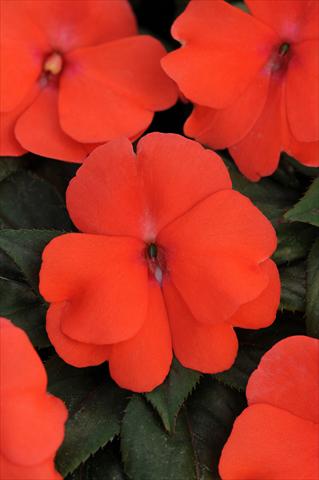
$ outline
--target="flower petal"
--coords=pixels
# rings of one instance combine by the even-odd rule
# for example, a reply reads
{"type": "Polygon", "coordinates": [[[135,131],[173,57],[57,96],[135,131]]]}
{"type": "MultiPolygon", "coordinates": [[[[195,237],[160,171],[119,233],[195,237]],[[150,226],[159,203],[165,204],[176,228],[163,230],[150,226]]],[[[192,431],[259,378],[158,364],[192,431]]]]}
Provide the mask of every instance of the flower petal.
{"type": "Polygon", "coordinates": [[[34,392],[25,390],[22,395],[11,395],[4,401],[1,407],[1,452],[11,462],[23,465],[32,465],[43,462],[51,457],[55,456],[56,451],[63,441],[64,433],[64,423],[67,417],[67,411],[65,405],[60,399],[45,393],[34,392]]]}
{"type": "Polygon", "coordinates": [[[60,128],[57,109],[57,97],[58,93],[56,89],[52,87],[46,87],[40,93],[33,103],[25,111],[16,122],[15,133],[17,139],[24,148],[34,153],[53,158],[73,162],[80,162],[87,156],[87,148],[66,135],[60,128]]]}
{"type": "Polygon", "coordinates": [[[249,380],[246,393],[249,404],[262,403],[266,403],[285,410],[306,420],[319,423],[319,340],[304,336],[293,336],[280,341],[271,348],[262,358],[257,370],[254,371],[249,380]]]}
{"type": "Polygon", "coordinates": [[[118,343],[113,346],[109,362],[111,376],[122,388],[126,388],[138,392],[143,392],[150,391],[163,382],[168,373],[172,359],[172,355],[171,336],[165,307],[161,290],[159,286],[154,280],[149,283],[149,301],[146,321],[140,331],[132,338],[124,342],[118,343]]]}
{"type": "Polygon", "coordinates": [[[165,54],[165,50],[157,40],[148,36],[136,36],[119,40],[91,48],[76,50],[68,55],[69,66],[65,70],[61,78],[61,88],[59,104],[60,119],[63,130],[76,139],[83,142],[102,142],[121,136],[133,137],[138,133],[146,129],[152,121],[154,111],[166,109],[174,104],[177,99],[177,90],[175,85],[163,72],[160,65],[160,60],[165,54]]]}
{"type": "Polygon", "coordinates": [[[226,190],[212,195],[198,204],[194,208],[162,230],[157,241],[164,248],[169,268],[168,273],[196,320],[212,323],[227,321],[240,305],[256,298],[265,288],[268,282],[268,277],[258,264],[268,258],[276,247],[276,236],[271,224],[247,198],[234,191],[226,190]]]}
{"type": "Polygon", "coordinates": [[[18,142],[14,134],[14,129],[17,119],[20,115],[20,108],[15,109],[10,112],[1,112],[0,123],[0,132],[1,136],[0,141],[0,156],[20,156],[27,152],[18,142]]]}
{"type": "Polygon", "coordinates": [[[61,475],[56,471],[53,458],[45,461],[45,462],[30,466],[26,466],[18,465],[8,461],[4,456],[0,454],[0,478],[7,480],[41,480],[45,479],[56,480],[62,480],[61,475]]]}
{"type": "Polygon", "coordinates": [[[45,370],[38,356],[26,334],[23,330],[15,326],[9,320],[0,317],[0,333],[1,375],[1,395],[9,394],[18,391],[28,389],[32,389],[44,392],[47,384],[47,379],[45,370]]]}
{"type": "Polygon", "coordinates": [[[278,270],[275,263],[271,260],[267,260],[261,264],[261,267],[269,277],[269,283],[265,290],[254,300],[241,306],[230,319],[231,324],[237,327],[255,329],[263,328],[272,324],[276,317],[276,313],[279,305],[280,297],[280,279],[278,270]]]}
{"type": "Polygon", "coordinates": [[[193,112],[187,120],[184,126],[184,130],[185,134],[215,149],[223,149],[239,142],[249,132],[260,115],[265,105],[267,98],[270,76],[261,71],[244,92],[232,105],[227,108],[219,110],[213,109],[199,105],[195,105],[193,112]]]}
{"type": "Polygon", "coordinates": [[[213,194],[199,202],[195,206],[162,230],[160,234],[159,240],[167,250],[167,255],[175,256],[193,254],[199,257],[202,253],[205,257],[210,253],[229,254],[247,259],[257,264],[267,259],[274,251],[277,243],[275,231],[269,221],[261,212],[248,198],[236,191],[228,189],[213,194]]]}
{"type": "Polygon", "coordinates": [[[11,111],[18,107],[39,78],[42,67],[43,53],[48,47],[44,35],[37,26],[33,24],[32,19],[27,14],[27,6],[28,2],[22,1],[3,1],[1,4],[1,38],[0,61],[1,83],[1,111],[11,111]]]}
{"type": "Polygon", "coordinates": [[[138,177],[136,159],[131,143],[127,139],[121,138],[110,142],[97,148],[91,153],[70,183],[66,195],[67,207],[72,220],[79,230],[87,233],[141,236],[142,226],[142,215],[145,203],[143,196],[141,181],[138,177]]]}
{"type": "Polygon", "coordinates": [[[199,0],[190,2],[184,12],[175,22],[172,29],[172,36],[181,42],[183,47],[171,53],[162,60],[163,68],[177,83],[184,95],[195,103],[219,109],[228,107],[243,93],[262,67],[267,61],[273,45],[278,41],[277,36],[267,27],[259,22],[249,15],[223,1],[217,0],[211,1],[199,0]],[[245,52],[245,59],[243,62],[243,52],[245,52]]]}
{"type": "Polygon", "coordinates": [[[26,149],[21,146],[17,140],[15,134],[15,126],[17,121],[21,115],[34,101],[39,94],[39,90],[36,85],[31,91],[17,107],[9,112],[1,112],[0,132],[1,136],[0,147],[0,155],[18,156],[26,153],[26,149]]]}
{"type": "Polygon", "coordinates": [[[130,5],[126,0],[109,0],[105,1],[97,0],[78,0],[75,7],[74,0],[32,0],[27,2],[23,0],[19,2],[15,1],[14,3],[26,3],[26,17],[31,17],[34,25],[36,25],[44,31],[52,47],[59,51],[66,52],[76,48],[102,43],[114,40],[122,37],[136,34],[137,28],[134,14],[130,5]]]}
{"type": "Polygon", "coordinates": [[[267,101],[263,110],[258,120],[248,134],[238,143],[230,147],[229,150],[237,165],[241,172],[248,178],[253,181],[257,181],[263,176],[271,175],[276,169],[278,165],[283,142],[282,135],[281,102],[282,94],[281,83],[275,78],[273,78],[270,87],[267,101]]]}
{"type": "Polygon", "coordinates": [[[65,302],[51,304],[48,310],[46,320],[46,327],[49,338],[59,356],[66,362],[76,367],[84,367],[98,365],[108,359],[112,348],[110,345],[97,345],[79,342],[70,338],[61,331],[61,318],[63,318],[63,311],[66,305],[65,302]]]}
{"type": "Polygon", "coordinates": [[[216,373],[230,368],[234,361],[237,353],[238,345],[237,337],[231,325],[224,323],[212,326],[198,322],[191,313],[175,287],[169,280],[164,280],[163,287],[163,291],[166,305],[168,312],[170,326],[172,335],[174,354],[183,366],[205,373],[216,373]]]}
{"type": "Polygon", "coordinates": [[[295,479],[314,480],[318,477],[319,465],[318,451],[319,447],[319,431],[318,426],[308,421],[299,418],[283,410],[268,405],[261,404],[250,406],[235,421],[232,432],[222,452],[219,467],[219,472],[223,480],[263,480],[267,479],[278,480],[290,480],[295,479]]]}
{"type": "Polygon", "coordinates": [[[288,71],[286,92],[287,112],[288,120],[293,136],[298,140],[302,142],[314,142],[319,140],[319,63],[318,59],[319,41],[306,41],[294,46],[294,55],[291,60],[288,71]]]}
{"type": "Polygon", "coordinates": [[[319,142],[299,142],[291,136],[290,137],[289,143],[286,145],[285,150],[287,153],[299,161],[300,163],[310,167],[319,167],[319,142]]]}
{"type": "Polygon", "coordinates": [[[199,201],[216,191],[231,188],[231,182],[228,172],[220,158],[213,152],[204,149],[197,143],[173,134],[151,133],[139,141],[137,148],[137,157],[135,156],[130,143],[124,139],[115,140],[96,149],[86,160],[67,190],[67,202],[68,210],[76,226],[84,232],[108,234],[132,235],[149,241],[154,239],[161,228],[186,211],[199,201]]]}
{"type": "Polygon", "coordinates": [[[254,16],[272,28],[283,38],[295,42],[299,42],[304,40],[316,38],[319,34],[319,5],[317,0],[283,0],[270,2],[269,0],[245,0],[245,2],[254,16]]]}
{"type": "Polygon", "coordinates": [[[40,273],[40,291],[48,302],[58,302],[67,301],[61,320],[61,326],[63,333],[75,340],[90,344],[103,345],[123,341],[135,335],[144,323],[147,306],[148,274],[143,255],[144,244],[136,239],[120,237],[110,237],[81,234],[76,233],[63,235],[52,240],[46,247],[43,254],[43,261],[40,273]]]}
{"type": "Polygon", "coordinates": [[[231,189],[231,181],[227,170],[220,158],[213,152],[205,149],[197,143],[174,134],[151,133],[140,140],[137,147],[137,156],[138,168],[142,177],[148,203],[150,218],[150,223],[145,222],[146,229],[144,233],[152,239],[164,226],[183,214],[197,203],[218,190],[231,189]]]}

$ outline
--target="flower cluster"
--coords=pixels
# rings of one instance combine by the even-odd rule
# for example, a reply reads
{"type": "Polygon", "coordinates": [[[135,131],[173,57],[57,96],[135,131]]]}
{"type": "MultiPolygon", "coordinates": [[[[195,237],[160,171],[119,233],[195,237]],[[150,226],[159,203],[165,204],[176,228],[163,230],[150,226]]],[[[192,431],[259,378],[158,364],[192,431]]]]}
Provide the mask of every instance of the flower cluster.
{"type": "MultiPolygon", "coordinates": [[[[118,386],[136,392],[149,392],[166,381],[174,356],[182,366],[209,375],[230,369],[236,360],[241,330],[267,328],[275,321],[281,293],[279,271],[272,257],[278,244],[274,226],[247,196],[235,191],[223,159],[213,151],[227,148],[242,174],[254,182],[276,171],[283,151],[305,166],[319,166],[319,0],[244,0],[239,8],[224,0],[191,0],[172,26],[172,35],[182,46],[168,53],[160,41],[148,34],[140,34],[129,0],[1,0],[1,126],[1,155],[12,157],[30,153],[66,162],[82,163],[66,189],[66,205],[72,233],[59,233],[44,247],[27,308],[32,308],[38,298],[42,309],[47,307],[45,340],[50,348],[38,356],[25,332],[1,316],[0,321],[1,365],[1,420],[0,477],[4,480],[63,480],[53,461],[63,440],[67,409],[61,400],[47,393],[47,376],[42,360],[56,353],[69,365],[80,368],[108,363],[112,389],[124,393],[118,386]],[[150,126],[155,113],[174,106],[179,97],[193,103],[193,109],[184,126],[185,137],[172,133],[149,133],[136,142],[150,126]]],[[[247,384],[248,407],[238,416],[220,457],[219,470],[222,480],[318,480],[319,364],[319,340],[301,335],[283,339],[266,353],[247,384]]],[[[20,242],[17,256],[12,245],[7,248],[24,286],[36,270],[36,261],[20,242]]],[[[286,261],[304,259],[303,238],[309,246],[318,220],[311,217],[310,236],[288,242],[299,244],[286,261]]],[[[83,451],[79,463],[96,453],[101,445],[94,441],[92,451],[83,451]]],[[[282,221],[286,205],[280,204],[276,226],[282,221]]],[[[192,388],[178,397],[178,408],[192,388]]],[[[319,273],[309,269],[307,281],[319,273]]],[[[103,367],[94,369],[97,376],[103,373],[103,367]]],[[[317,213],[316,198],[310,208],[317,213]]],[[[11,162],[20,169],[19,159],[11,162]]]]}
{"type": "Polygon", "coordinates": [[[0,318],[1,388],[0,392],[1,404],[1,412],[0,433],[1,437],[0,460],[0,478],[4,480],[63,480],[54,467],[54,458],[56,451],[62,442],[64,434],[64,423],[67,417],[67,411],[62,401],[46,393],[47,383],[46,373],[41,361],[25,333],[5,318],[0,318]]]}

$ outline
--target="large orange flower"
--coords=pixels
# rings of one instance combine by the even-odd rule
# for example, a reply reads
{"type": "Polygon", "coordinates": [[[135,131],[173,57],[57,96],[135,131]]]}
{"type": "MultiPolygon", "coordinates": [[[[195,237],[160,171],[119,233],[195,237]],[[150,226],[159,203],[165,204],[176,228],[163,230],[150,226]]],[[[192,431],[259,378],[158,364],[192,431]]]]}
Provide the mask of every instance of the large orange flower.
{"type": "Polygon", "coordinates": [[[249,379],[246,393],[249,406],[236,420],[231,434],[222,452],[219,468],[222,480],[263,480],[267,479],[278,480],[318,480],[319,476],[319,340],[303,336],[293,336],[280,341],[263,356],[258,368],[249,379]]]}
{"type": "Polygon", "coordinates": [[[177,135],[153,133],[139,140],[136,156],[129,141],[121,138],[99,147],[88,157],[67,190],[67,208],[74,223],[83,233],[66,234],[56,238],[45,248],[40,276],[40,291],[51,305],[47,317],[48,334],[59,355],[66,361],[78,367],[98,364],[108,359],[112,377],[122,386],[137,391],[151,390],[163,381],[169,370],[173,352],[184,366],[205,372],[215,372],[227,369],[233,364],[237,350],[237,339],[232,326],[259,328],[270,324],[274,319],[279,300],[279,280],[276,266],[269,258],[276,246],[276,235],[270,223],[246,197],[232,190],[229,175],[222,161],[214,152],[203,149],[200,144],[177,135]]]}
{"type": "Polygon", "coordinates": [[[174,104],[177,98],[176,87],[160,68],[160,59],[167,52],[157,40],[149,36],[138,35],[134,15],[127,0],[1,0],[1,155],[20,155],[28,151],[62,160],[80,162],[92,148],[92,144],[102,143],[118,136],[136,137],[150,125],[155,111],[165,109],[174,104]]]}
{"type": "Polygon", "coordinates": [[[1,403],[1,412],[0,434],[1,438],[0,459],[0,478],[4,480],[62,480],[61,476],[56,472],[54,465],[54,456],[64,437],[64,423],[67,417],[67,411],[62,401],[55,397],[46,393],[47,381],[46,372],[39,358],[27,336],[21,329],[16,327],[8,320],[0,317],[1,373],[0,395],[1,403]]]}
{"type": "Polygon", "coordinates": [[[184,95],[196,104],[184,127],[186,134],[215,149],[228,148],[239,168],[248,178],[255,181],[266,175],[272,174],[277,168],[281,151],[286,151],[305,165],[319,166],[319,66],[318,58],[319,48],[319,0],[245,0],[250,10],[251,16],[221,0],[192,0],[184,12],[175,22],[172,29],[173,36],[182,43],[182,48],[171,53],[161,61],[167,73],[177,82],[184,95]]]}

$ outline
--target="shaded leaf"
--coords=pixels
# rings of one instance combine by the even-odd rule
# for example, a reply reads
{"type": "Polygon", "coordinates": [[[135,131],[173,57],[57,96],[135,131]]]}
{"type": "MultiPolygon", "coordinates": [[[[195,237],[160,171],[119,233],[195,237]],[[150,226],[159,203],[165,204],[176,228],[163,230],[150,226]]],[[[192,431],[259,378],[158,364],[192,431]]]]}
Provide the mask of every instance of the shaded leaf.
{"type": "Polygon", "coordinates": [[[38,277],[41,261],[42,252],[47,243],[55,237],[63,233],[58,231],[21,229],[17,230],[11,229],[2,229],[0,232],[0,249],[4,251],[15,263],[23,274],[25,278],[34,291],[38,292],[38,277]]]}
{"type": "Polygon", "coordinates": [[[245,395],[229,388],[213,379],[211,376],[205,376],[202,380],[200,385],[191,398],[187,403],[187,415],[192,434],[193,443],[199,464],[197,470],[199,480],[212,480],[219,479],[218,472],[218,464],[221,451],[231,431],[234,420],[246,406],[245,395]]]}
{"type": "MultiPolygon", "coordinates": [[[[48,390],[54,395],[59,397],[65,402],[69,412],[71,416],[76,410],[85,397],[101,383],[101,378],[100,369],[92,367],[84,368],[77,368],[65,363],[61,358],[55,355],[45,362],[45,366],[48,377],[48,390]]],[[[105,372],[103,368],[103,381],[105,378],[105,372]]]]}
{"type": "Polygon", "coordinates": [[[287,210],[298,198],[298,194],[291,188],[285,188],[269,178],[264,178],[257,183],[251,182],[239,173],[233,162],[223,156],[223,158],[229,170],[234,189],[250,198],[253,203],[257,206],[272,223],[276,228],[280,223],[283,215],[287,210]]]}
{"type": "Polygon", "coordinates": [[[73,228],[67,213],[64,202],[62,198],[51,184],[29,172],[30,171],[20,170],[10,175],[0,182],[0,226],[10,228],[22,228],[53,229],[69,231],[73,228]]]}
{"type": "Polygon", "coordinates": [[[245,392],[246,387],[249,377],[253,371],[257,368],[259,362],[262,356],[265,352],[267,348],[257,347],[242,346],[239,350],[236,360],[234,364],[229,370],[213,375],[217,380],[232,388],[234,388],[239,391],[245,392]]]}
{"type": "Polygon", "coordinates": [[[146,394],[146,398],[148,399],[159,414],[167,431],[174,431],[177,415],[185,400],[195,387],[198,382],[200,377],[200,373],[183,367],[176,359],[174,359],[171,368],[170,372],[164,383],[151,392],[146,394]]]}
{"type": "Polygon", "coordinates": [[[119,388],[109,379],[105,372],[105,378],[103,382],[91,389],[86,391],[85,397],[71,410],[66,426],[66,431],[64,441],[58,452],[56,459],[57,467],[63,476],[74,471],[77,467],[113,439],[115,435],[119,434],[121,416],[126,404],[127,392],[119,388]]]}
{"type": "Polygon", "coordinates": [[[291,209],[284,215],[285,219],[292,221],[297,221],[307,223],[309,223],[318,227],[319,225],[319,178],[316,178],[305,194],[303,198],[291,209]]]}
{"type": "Polygon", "coordinates": [[[46,304],[42,301],[40,297],[35,294],[25,282],[16,281],[2,277],[0,271],[0,315],[9,319],[16,325],[26,331],[33,345],[40,347],[45,347],[49,345],[49,341],[46,333],[45,326],[46,304]]]}
{"type": "Polygon", "coordinates": [[[313,246],[311,250],[307,261],[306,294],[306,319],[307,333],[314,337],[319,338],[319,239],[317,239],[313,246]]]}
{"type": "Polygon", "coordinates": [[[24,165],[24,161],[25,160],[20,157],[0,157],[0,182],[23,166],[24,165]]]}
{"type": "Polygon", "coordinates": [[[121,438],[121,445],[122,457],[126,473],[131,478],[135,480],[157,480],[161,479],[170,480],[192,480],[196,479],[193,450],[190,434],[185,417],[182,411],[177,419],[175,432],[170,435],[165,432],[159,419],[148,403],[141,396],[134,396],[129,403],[122,423],[121,438]]]}
{"type": "Polygon", "coordinates": [[[278,245],[276,250],[272,257],[277,264],[282,264],[286,262],[290,262],[301,259],[306,257],[317,233],[317,229],[309,225],[305,225],[298,223],[288,224],[286,223],[279,226],[277,230],[278,245]]]}
{"type": "Polygon", "coordinates": [[[280,268],[281,288],[281,297],[280,308],[291,311],[299,311],[303,312],[305,308],[306,271],[305,262],[299,262],[294,264],[286,266],[280,268]]]}
{"type": "Polygon", "coordinates": [[[116,452],[112,444],[109,444],[93,456],[88,459],[88,461],[83,464],[71,474],[66,477],[66,480],[127,480],[128,478],[125,474],[119,456],[116,452]]]}

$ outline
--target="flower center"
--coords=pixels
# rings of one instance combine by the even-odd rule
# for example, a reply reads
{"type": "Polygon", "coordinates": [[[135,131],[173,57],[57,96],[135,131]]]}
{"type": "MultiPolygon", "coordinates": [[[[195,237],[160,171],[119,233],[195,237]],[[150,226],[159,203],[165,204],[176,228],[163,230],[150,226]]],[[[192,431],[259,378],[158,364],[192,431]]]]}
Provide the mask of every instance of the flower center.
{"type": "Polygon", "coordinates": [[[152,243],[148,245],[147,253],[149,258],[152,260],[157,258],[158,248],[157,250],[157,245],[153,243],[152,243]]]}
{"type": "Polygon", "coordinates": [[[284,75],[287,70],[290,59],[292,54],[291,50],[291,46],[288,42],[284,42],[278,46],[274,49],[269,61],[268,66],[273,74],[280,78],[284,75]]]}
{"type": "Polygon", "coordinates": [[[290,48],[290,44],[288,43],[284,43],[280,45],[279,50],[279,55],[283,57],[283,56],[287,55],[288,52],[290,48]]]}
{"type": "Polygon", "coordinates": [[[57,75],[62,71],[63,65],[63,59],[61,54],[57,52],[52,52],[46,59],[43,65],[43,71],[48,74],[57,75]]]}
{"type": "Polygon", "coordinates": [[[154,243],[151,243],[146,246],[145,254],[147,262],[150,275],[159,283],[162,284],[163,275],[166,270],[166,261],[164,252],[161,247],[154,243]]]}

